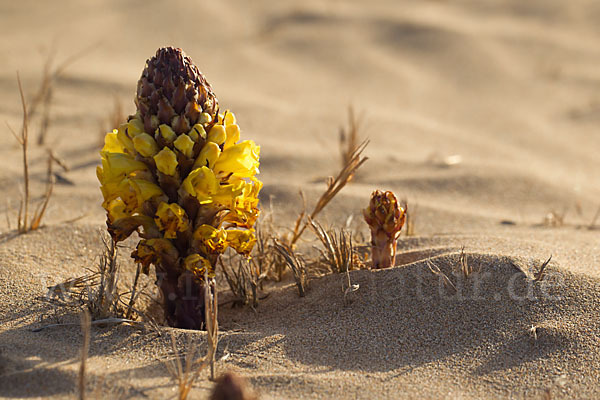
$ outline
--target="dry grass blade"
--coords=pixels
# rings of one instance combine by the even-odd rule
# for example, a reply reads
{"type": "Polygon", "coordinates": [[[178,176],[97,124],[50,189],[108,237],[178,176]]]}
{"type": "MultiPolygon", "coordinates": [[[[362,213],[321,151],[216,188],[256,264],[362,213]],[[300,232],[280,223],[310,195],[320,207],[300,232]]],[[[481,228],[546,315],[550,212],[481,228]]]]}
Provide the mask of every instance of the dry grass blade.
{"type": "MultiPolygon", "coordinates": [[[[343,187],[351,181],[358,169],[368,158],[362,156],[362,153],[368,144],[369,140],[365,140],[362,144],[358,146],[351,156],[349,160],[338,174],[336,178],[330,177],[328,180],[326,190],[319,199],[309,217],[313,219],[320,213],[339,192],[343,187]]],[[[289,243],[292,248],[308,226],[308,221],[305,221],[300,229],[300,224],[297,223],[292,238],[289,243]]]]}
{"type": "Polygon", "coordinates": [[[103,237],[103,241],[105,250],[100,259],[98,266],[98,270],[99,282],[97,287],[89,288],[86,305],[94,319],[105,318],[112,316],[121,316],[120,304],[120,297],[117,286],[119,275],[119,270],[117,260],[117,248],[116,244],[112,238],[103,237]]]}
{"type": "Polygon", "coordinates": [[[453,293],[457,293],[457,289],[456,287],[448,277],[448,276],[439,269],[439,267],[429,260],[427,260],[427,265],[431,272],[435,275],[441,278],[444,284],[447,288],[452,289],[453,293]]]}
{"type": "Polygon", "coordinates": [[[546,268],[550,262],[552,258],[552,255],[551,255],[548,260],[547,260],[541,265],[540,269],[536,272],[534,276],[534,280],[535,282],[539,282],[542,281],[545,275],[546,268]]]}
{"type": "Polygon", "coordinates": [[[295,255],[291,248],[284,244],[273,238],[274,247],[279,254],[283,257],[289,267],[292,269],[300,297],[305,297],[305,290],[307,282],[307,273],[305,263],[299,258],[295,255]]]}
{"type": "Polygon", "coordinates": [[[90,339],[91,323],[90,315],[87,311],[83,311],[81,315],[81,324],[83,335],[83,344],[81,352],[81,361],[79,370],[78,381],[78,385],[79,399],[84,400],[86,396],[85,397],[86,379],[86,361],[88,356],[90,339]]]}
{"type": "Polygon", "coordinates": [[[469,265],[466,253],[464,251],[465,247],[463,246],[460,253],[459,260],[459,265],[460,271],[465,279],[466,279],[472,274],[473,270],[473,268],[469,265]]]}

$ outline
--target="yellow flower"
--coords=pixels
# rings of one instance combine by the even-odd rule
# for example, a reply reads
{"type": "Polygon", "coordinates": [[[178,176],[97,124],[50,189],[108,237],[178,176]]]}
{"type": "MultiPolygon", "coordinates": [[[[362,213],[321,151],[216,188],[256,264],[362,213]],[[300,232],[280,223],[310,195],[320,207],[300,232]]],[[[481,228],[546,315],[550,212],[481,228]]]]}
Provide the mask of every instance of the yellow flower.
{"type": "Polygon", "coordinates": [[[127,150],[123,152],[125,152],[131,154],[135,154],[135,149],[133,143],[131,139],[127,134],[128,124],[121,124],[118,129],[117,132],[117,137],[122,146],[127,150]]]}
{"type": "Polygon", "coordinates": [[[106,202],[105,208],[107,212],[108,219],[111,223],[119,219],[125,218],[125,217],[129,216],[125,211],[126,206],[124,202],[120,198],[116,198],[106,202]]]}
{"type": "Polygon", "coordinates": [[[208,113],[204,112],[200,115],[199,119],[199,123],[201,124],[205,124],[211,121],[212,121],[212,116],[208,113]]]}
{"type": "Polygon", "coordinates": [[[248,256],[252,250],[256,242],[256,238],[254,229],[244,230],[234,229],[226,230],[227,234],[227,244],[231,247],[238,253],[243,255],[248,256]]]}
{"type": "Polygon", "coordinates": [[[189,136],[185,134],[181,134],[173,143],[176,148],[187,157],[190,158],[192,157],[193,153],[194,142],[189,136]]]}
{"type": "Polygon", "coordinates": [[[192,272],[199,279],[204,281],[206,271],[209,278],[214,278],[215,274],[210,261],[203,257],[195,253],[190,255],[185,258],[183,263],[185,269],[192,272]]]}
{"type": "Polygon", "coordinates": [[[220,147],[216,143],[212,142],[207,142],[203,147],[200,152],[194,164],[194,168],[207,167],[212,169],[221,152],[220,147]]]}
{"type": "Polygon", "coordinates": [[[234,205],[229,213],[225,216],[224,220],[233,224],[239,227],[245,227],[249,228],[253,226],[257,219],[260,213],[258,206],[259,199],[258,194],[262,187],[262,182],[252,176],[249,183],[241,179],[240,180],[242,187],[242,193],[240,196],[236,197],[234,205]]]}
{"type": "Polygon", "coordinates": [[[165,175],[174,176],[175,174],[178,163],[177,158],[174,152],[167,147],[166,147],[153,157],[156,163],[157,169],[165,175]]]}
{"type": "Polygon", "coordinates": [[[150,157],[155,155],[158,151],[158,147],[156,142],[153,137],[146,133],[141,133],[136,136],[132,140],[135,150],[141,155],[145,157],[150,157]]]}
{"type": "Polygon", "coordinates": [[[177,232],[185,232],[189,227],[189,220],[184,210],[176,203],[168,204],[164,202],[161,202],[156,213],[155,221],[159,229],[164,232],[164,237],[168,239],[173,239],[177,237],[177,232]]]}
{"type": "Polygon", "coordinates": [[[226,131],[224,126],[222,125],[215,124],[211,129],[208,134],[207,141],[209,142],[213,142],[219,145],[220,145],[224,143],[226,139],[226,131]]]}
{"type": "Polygon", "coordinates": [[[243,178],[253,176],[258,173],[260,147],[255,144],[253,140],[247,140],[235,145],[233,145],[222,152],[215,164],[214,170],[217,175],[221,174],[225,175],[232,174],[235,176],[243,178]]]}
{"type": "Polygon", "coordinates": [[[203,252],[211,254],[217,253],[220,254],[224,252],[227,246],[227,234],[224,229],[217,229],[209,225],[204,224],[197,228],[193,235],[193,239],[197,242],[196,244],[203,252]]]}
{"type": "Polygon", "coordinates": [[[214,172],[209,168],[204,166],[193,170],[183,182],[181,187],[188,193],[197,198],[200,204],[206,204],[215,203],[229,208],[232,207],[236,197],[242,194],[243,190],[243,186],[229,184],[221,185],[215,176],[214,172]]]}
{"type": "Polygon", "coordinates": [[[99,178],[102,184],[103,183],[115,180],[120,180],[137,171],[143,171],[148,169],[144,163],[136,160],[130,155],[122,153],[102,153],[102,168],[98,170],[99,178]]]}

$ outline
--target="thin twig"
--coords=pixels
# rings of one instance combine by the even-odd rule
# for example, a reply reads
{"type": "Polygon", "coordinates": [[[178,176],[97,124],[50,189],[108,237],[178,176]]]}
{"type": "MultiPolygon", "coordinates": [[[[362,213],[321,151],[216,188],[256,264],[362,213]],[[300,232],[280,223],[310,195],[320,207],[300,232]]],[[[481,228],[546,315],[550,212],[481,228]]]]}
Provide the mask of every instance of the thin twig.
{"type": "Polygon", "coordinates": [[[81,361],[79,371],[78,383],[79,399],[84,400],[86,396],[85,397],[86,377],[86,361],[88,356],[89,348],[91,324],[89,312],[83,311],[81,315],[81,324],[83,335],[83,344],[81,352],[81,361]]]}

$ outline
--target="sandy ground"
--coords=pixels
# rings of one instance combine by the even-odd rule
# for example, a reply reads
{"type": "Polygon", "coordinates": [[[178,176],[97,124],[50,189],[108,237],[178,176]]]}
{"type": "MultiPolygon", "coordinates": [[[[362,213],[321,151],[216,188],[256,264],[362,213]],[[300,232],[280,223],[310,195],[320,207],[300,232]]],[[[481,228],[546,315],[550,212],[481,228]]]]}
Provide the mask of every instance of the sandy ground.
{"type": "MultiPolygon", "coordinates": [[[[79,275],[94,264],[102,246],[99,234],[105,223],[95,172],[101,128],[117,97],[128,114],[134,111],[133,94],[144,63],[163,44],[184,48],[211,82],[221,105],[234,110],[245,135],[261,145],[262,206],[272,207],[277,225],[288,228],[301,206],[300,187],[312,204],[324,187],[323,180],[339,168],[337,136],[350,104],[363,116],[363,135],[371,140],[365,154],[370,158],[351,185],[336,198],[319,220],[340,227],[353,214],[351,228],[366,235],[360,212],[374,188],[389,189],[416,206],[416,236],[400,240],[399,267],[390,270],[353,272],[350,279],[361,286],[345,303],[339,275],[312,281],[306,298],[299,298],[293,286],[278,287],[256,310],[221,308],[222,339],[219,355],[230,354],[217,368],[245,375],[263,398],[543,398],[600,398],[600,231],[587,229],[600,203],[600,3],[590,0],[321,1],[245,2],[172,1],[168,2],[72,1],[25,1],[0,3],[0,119],[18,129],[21,116],[15,71],[19,70],[27,96],[35,93],[49,51],[58,64],[87,48],[84,56],[69,64],[55,86],[47,143],[72,167],[54,190],[43,229],[23,236],[14,235],[22,173],[19,149],[7,128],[3,128],[0,212],[11,221],[0,224],[0,398],[74,398],[82,337],[79,326],[54,327],[36,333],[30,330],[52,321],[77,321],[76,315],[58,317],[36,298],[45,293],[46,286],[79,275]],[[454,274],[463,245],[475,273],[466,279],[454,274]],[[449,290],[429,269],[432,264],[453,278],[457,291],[449,290]],[[546,278],[541,284],[532,282],[534,271],[552,254],[546,278]],[[550,212],[565,216],[559,227],[543,224],[550,212]],[[440,168],[439,160],[460,154],[461,164],[440,168]]],[[[93,328],[88,371],[90,398],[174,398],[175,390],[163,361],[170,348],[169,336],[123,327],[93,328]]],[[[30,154],[34,196],[44,193],[45,150],[33,144],[30,154]]],[[[204,398],[212,384],[202,377],[192,394],[204,398]]],[[[189,334],[202,343],[204,334],[173,331],[183,344],[189,334]]],[[[133,268],[124,251],[123,269],[133,268]]],[[[33,123],[31,134],[36,139],[40,127],[33,123]]]]}

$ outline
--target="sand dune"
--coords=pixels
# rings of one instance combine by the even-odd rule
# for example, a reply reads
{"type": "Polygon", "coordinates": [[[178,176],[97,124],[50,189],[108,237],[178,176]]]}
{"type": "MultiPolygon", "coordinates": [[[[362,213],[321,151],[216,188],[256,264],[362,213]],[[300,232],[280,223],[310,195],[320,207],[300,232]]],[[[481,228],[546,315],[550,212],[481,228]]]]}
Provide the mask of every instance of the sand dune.
{"type": "MultiPolygon", "coordinates": [[[[75,313],[58,316],[39,299],[48,285],[83,274],[102,250],[99,232],[106,224],[95,174],[102,129],[116,97],[122,102],[125,113],[134,113],[133,94],[144,63],[162,45],[182,47],[206,75],[224,107],[233,109],[245,134],[261,145],[262,204],[282,230],[291,226],[303,204],[297,190],[301,188],[312,205],[325,187],[324,180],[339,168],[338,129],[346,121],[349,104],[362,116],[362,134],[371,140],[365,154],[371,159],[319,218],[324,225],[342,226],[352,214],[351,229],[367,238],[361,213],[373,188],[392,190],[416,209],[416,237],[401,237],[397,268],[380,271],[353,271],[350,279],[361,287],[344,301],[342,277],[333,275],[311,281],[306,298],[299,298],[292,283],[276,286],[256,310],[220,307],[222,339],[218,355],[231,354],[217,368],[245,375],[264,398],[541,398],[547,390],[555,398],[597,398],[600,392],[600,306],[599,231],[587,229],[600,203],[600,27],[600,4],[593,0],[550,0],[362,1],[211,2],[201,1],[143,2],[90,1],[26,2],[0,4],[0,47],[4,52],[0,70],[0,118],[18,129],[21,115],[15,71],[19,71],[28,97],[36,91],[48,52],[55,54],[56,64],[84,50],[58,79],[53,97],[48,143],[70,166],[57,184],[42,229],[19,237],[14,232],[22,181],[21,153],[5,128],[0,184],[5,198],[0,209],[12,222],[0,224],[0,398],[74,397],[82,336],[78,325],[30,331],[47,321],[79,322],[75,313]],[[474,272],[466,279],[456,271],[463,246],[474,272]],[[543,282],[533,283],[535,271],[552,254],[546,277],[543,282]],[[443,168],[438,160],[459,154],[461,163],[443,168]],[[543,223],[550,212],[565,219],[558,227],[543,223]],[[452,281],[456,289],[445,286],[435,267],[452,281]]],[[[122,326],[93,329],[89,361],[89,386],[96,398],[165,398],[176,395],[163,360],[170,347],[170,338],[122,326]]],[[[42,197],[46,173],[46,149],[31,145],[30,160],[33,196],[42,197]]],[[[192,395],[205,398],[213,384],[201,378],[192,395]]],[[[188,335],[201,340],[205,333],[171,330],[183,345],[188,335]]],[[[121,252],[124,279],[132,279],[127,249],[121,252]]],[[[299,251],[310,252],[314,243],[309,233],[299,251]]],[[[40,127],[34,123],[30,134],[36,139],[40,127]]]]}

